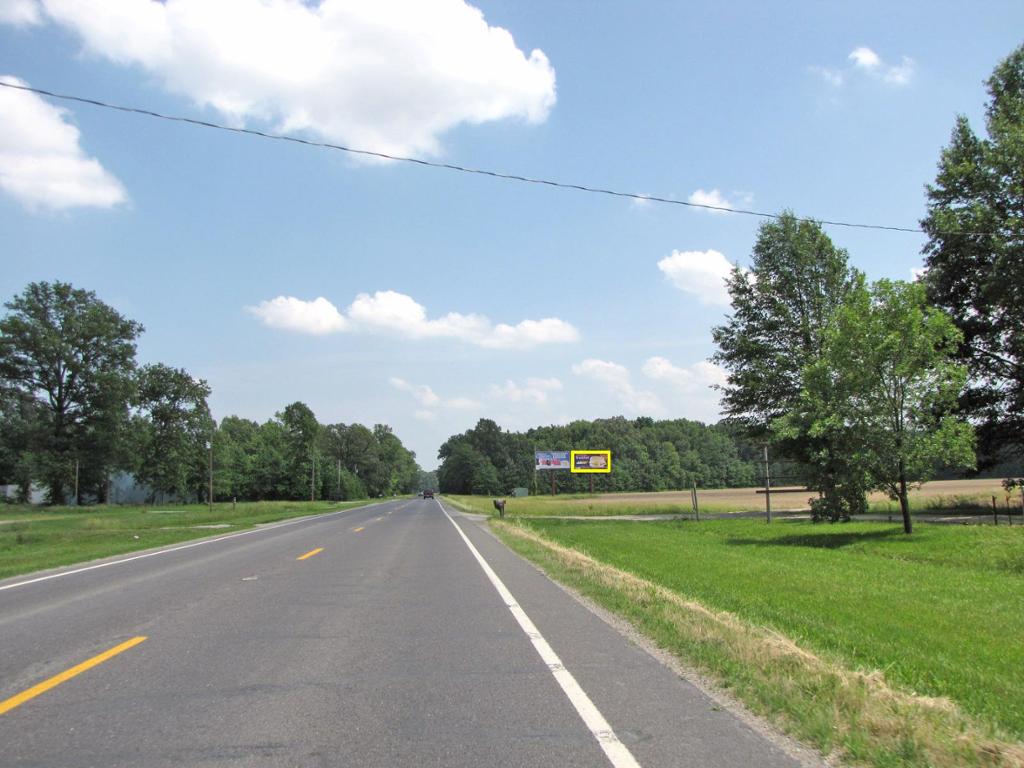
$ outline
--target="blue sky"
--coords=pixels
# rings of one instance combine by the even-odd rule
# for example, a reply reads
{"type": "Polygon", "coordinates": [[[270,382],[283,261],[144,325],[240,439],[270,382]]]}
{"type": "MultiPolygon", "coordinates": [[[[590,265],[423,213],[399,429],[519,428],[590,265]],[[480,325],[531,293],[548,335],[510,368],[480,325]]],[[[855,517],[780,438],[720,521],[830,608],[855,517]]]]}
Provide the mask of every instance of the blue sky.
{"type": "MultiPolygon", "coordinates": [[[[32,280],[64,280],[88,289],[145,326],[139,358],[183,367],[210,382],[215,417],[235,414],[263,421],[295,399],[308,403],[323,422],[389,423],[430,469],[441,441],[487,415],[509,428],[615,415],[717,419],[710,328],[726,315],[718,280],[727,263],[747,264],[759,221],[750,217],[603,197],[401,164],[362,161],[343,154],[152,120],[0,89],[0,293],[6,301],[32,280]]],[[[326,2],[170,0],[0,0],[0,76],[12,82],[172,113],[464,165],[655,195],[831,219],[914,227],[957,112],[982,129],[985,77],[1023,39],[1024,7],[1020,2],[791,3],[541,2],[326,2]]],[[[827,228],[867,276],[908,279],[921,262],[921,235],[827,228]]]]}

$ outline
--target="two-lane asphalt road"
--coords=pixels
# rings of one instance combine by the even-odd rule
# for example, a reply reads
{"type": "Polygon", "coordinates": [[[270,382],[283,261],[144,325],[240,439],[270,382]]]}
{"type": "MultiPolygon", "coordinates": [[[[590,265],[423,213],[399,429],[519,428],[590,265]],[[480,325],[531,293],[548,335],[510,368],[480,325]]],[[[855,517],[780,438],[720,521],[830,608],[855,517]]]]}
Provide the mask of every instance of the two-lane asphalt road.
{"type": "Polygon", "coordinates": [[[790,766],[794,760],[628,640],[496,540],[480,524],[446,509],[437,501],[419,499],[384,503],[115,560],[110,564],[0,582],[0,766],[558,766],[790,766]]]}

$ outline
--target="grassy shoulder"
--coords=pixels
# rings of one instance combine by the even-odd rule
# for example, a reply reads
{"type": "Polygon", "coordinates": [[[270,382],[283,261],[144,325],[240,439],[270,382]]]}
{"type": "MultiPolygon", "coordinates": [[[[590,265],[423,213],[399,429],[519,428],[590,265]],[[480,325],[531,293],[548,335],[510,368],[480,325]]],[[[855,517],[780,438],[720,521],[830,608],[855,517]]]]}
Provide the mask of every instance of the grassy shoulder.
{"type": "Polygon", "coordinates": [[[218,534],[228,533],[279,520],[360,506],[373,502],[368,500],[345,502],[249,502],[214,504],[211,512],[207,505],[164,505],[156,507],[123,506],[63,507],[44,508],[10,505],[0,506],[0,578],[42,570],[218,534]]]}
{"type": "Polygon", "coordinates": [[[848,762],[869,765],[1024,765],[1024,649],[1017,640],[1024,635],[1024,529],[932,525],[907,538],[895,526],[860,523],[836,526],[791,522],[768,526],[756,521],[626,523],[527,519],[511,523],[492,521],[496,530],[512,547],[596,601],[632,621],[659,644],[719,680],[751,708],[824,753],[839,752],[848,762]]]}

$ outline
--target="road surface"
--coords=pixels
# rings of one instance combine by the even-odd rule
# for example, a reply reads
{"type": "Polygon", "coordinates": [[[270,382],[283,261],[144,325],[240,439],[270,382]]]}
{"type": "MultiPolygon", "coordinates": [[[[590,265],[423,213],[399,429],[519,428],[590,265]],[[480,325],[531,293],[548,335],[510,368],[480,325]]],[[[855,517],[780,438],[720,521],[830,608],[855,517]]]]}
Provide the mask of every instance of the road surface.
{"type": "Polygon", "coordinates": [[[438,499],[388,502],[147,553],[0,582],[0,765],[10,766],[474,766],[645,766],[795,766],[792,757],[653,658],[496,540],[479,522],[444,508],[438,499]]]}

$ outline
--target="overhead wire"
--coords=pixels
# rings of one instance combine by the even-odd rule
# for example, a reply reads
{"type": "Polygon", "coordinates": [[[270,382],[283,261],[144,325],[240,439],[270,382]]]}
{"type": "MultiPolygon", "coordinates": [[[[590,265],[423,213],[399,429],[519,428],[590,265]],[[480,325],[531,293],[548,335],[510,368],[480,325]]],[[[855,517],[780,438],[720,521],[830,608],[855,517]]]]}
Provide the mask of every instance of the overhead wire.
{"type": "MultiPolygon", "coordinates": [[[[92,98],[55,92],[22,84],[0,81],[0,86],[32,93],[60,100],[80,103],[101,108],[234,133],[344,152],[351,154],[500,179],[647,202],[651,202],[779,220],[782,214],[679,200],[660,196],[626,192],[580,184],[564,182],[416,158],[313,140],[291,135],[267,132],[252,128],[230,126],[210,121],[177,115],[169,115],[147,109],[110,103],[92,98]]],[[[801,217],[794,217],[797,221],[842,227],[921,234],[925,231],[918,228],[801,217]]],[[[960,232],[959,234],[984,234],[978,233],[960,232]]]]}

